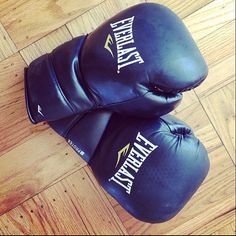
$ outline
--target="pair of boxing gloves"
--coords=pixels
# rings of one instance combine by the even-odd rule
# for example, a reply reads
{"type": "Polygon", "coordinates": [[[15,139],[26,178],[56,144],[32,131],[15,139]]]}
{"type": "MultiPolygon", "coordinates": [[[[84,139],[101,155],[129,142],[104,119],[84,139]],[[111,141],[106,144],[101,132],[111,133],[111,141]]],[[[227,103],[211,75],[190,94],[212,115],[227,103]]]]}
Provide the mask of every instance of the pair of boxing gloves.
{"type": "Polygon", "coordinates": [[[25,88],[27,112],[32,123],[47,121],[53,129],[67,140],[70,144],[90,166],[99,182],[129,213],[140,220],[153,223],[166,221],[178,213],[196,191],[206,176],[209,168],[209,162],[206,149],[194,135],[190,127],[181,121],[169,115],[165,115],[174,109],[181,101],[183,92],[197,86],[207,77],[208,68],[199,50],[188,31],[180,19],[170,10],[164,6],[152,3],[144,3],[129,8],[121,12],[107,21],[93,32],[87,35],[75,38],[54,49],[51,53],[42,56],[31,63],[25,71],[25,88]]]}

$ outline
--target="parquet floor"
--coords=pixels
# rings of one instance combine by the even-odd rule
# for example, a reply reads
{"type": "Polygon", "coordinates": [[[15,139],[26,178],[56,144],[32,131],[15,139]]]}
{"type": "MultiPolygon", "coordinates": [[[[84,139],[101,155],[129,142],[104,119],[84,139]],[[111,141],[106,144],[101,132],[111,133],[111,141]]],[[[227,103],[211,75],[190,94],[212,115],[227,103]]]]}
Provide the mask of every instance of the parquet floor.
{"type": "Polygon", "coordinates": [[[0,234],[160,234],[235,234],[235,96],[235,0],[160,0],[156,1],[170,7],[184,20],[201,50],[209,66],[209,75],[206,81],[198,88],[185,94],[184,100],[179,108],[173,113],[193,127],[196,134],[207,147],[211,163],[211,167],[208,177],[193,198],[175,218],[165,223],[159,224],[147,224],[134,219],[119,206],[116,201],[107,195],[98,184],[87,166],[67,144],[64,140],[54,133],[46,124],[32,125],[27,118],[24,102],[23,73],[24,67],[40,55],[51,50],[58,45],[74,37],[91,31],[108,18],[128,6],[141,2],[146,0],[33,0],[0,0],[0,234]]]}

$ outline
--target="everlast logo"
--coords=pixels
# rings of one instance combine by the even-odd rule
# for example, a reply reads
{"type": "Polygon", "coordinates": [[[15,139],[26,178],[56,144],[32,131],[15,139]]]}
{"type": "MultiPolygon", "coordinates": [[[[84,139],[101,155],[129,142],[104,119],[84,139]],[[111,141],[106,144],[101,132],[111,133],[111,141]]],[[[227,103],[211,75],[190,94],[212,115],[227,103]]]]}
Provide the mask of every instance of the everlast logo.
{"type": "Polygon", "coordinates": [[[130,146],[130,143],[128,144],[118,152],[118,156],[116,166],[117,166],[119,162],[121,155],[126,156],[127,153],[127,157],[126,159],[122,165],[118,170],[109,180],[109,181],[113,181],[117,184],[119,185],[126,190],[126,193],[130,194],[132,189],[133,181],[135,180],[135,176],[138,172],[142,165],[146,159],[158,146],[153,144],[149,141],[139,132],[136,137],[136,140],[128,154],[128,150],[130,146]]]}
{"type": "MultiPolygon", "coordinates": [[[[133,27],[134,16],[130,18],[129,18],[110,24],[111,28],[112,28],[116,44],[117,52],[117,73],[121,73],[120,72],[121,69],[135,63],[140,63],[138,64],[144,63],[144,61],[137,50],[138,49],[134,46],[135,42],[133,36],[133,30],[132,25],[133,27]]],[[[108,34],[104,47],[111,55],[114,59],[114,54],[111,48],[111,45],[115,42],[110,34],[108,34]]]]}

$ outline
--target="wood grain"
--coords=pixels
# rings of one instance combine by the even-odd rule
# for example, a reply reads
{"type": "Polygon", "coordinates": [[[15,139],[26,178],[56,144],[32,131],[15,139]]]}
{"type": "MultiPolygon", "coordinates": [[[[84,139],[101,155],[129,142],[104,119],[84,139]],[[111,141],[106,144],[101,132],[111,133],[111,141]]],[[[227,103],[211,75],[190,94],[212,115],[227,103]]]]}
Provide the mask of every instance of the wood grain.
{"type": "Polygon", "coordinates": [[[60,45],[69,40],[73,38],[72,37],[69,32],[65,26],[62,26],[62,27],[56,30],[39,40],[20,51],[21,54],[24,59],[29,66],[29,64],[30,62],[42,55],[50,52],[55,48],[60,45]]]}
{"type": "Polygon", "coordinates": [[[67,26],[70,32],[73,36],[74,37],[85,34],[89,33],[95,29],[105,21],[116,14],[120,11],[130,6],[140,3],[145,2],[145,0],[115,0],[117,1],[112,0],[108,0],[90,10],[81,16],[68,23],[67,26]]]}
{"type": "Polygon", "coordinates": [[[211,67],[216,64],[223,61],[228,57],[235,55],[235,43],[234,45],[235,37],[235,21],[233,21],[213,32],[202,39],[198,41],[198,45],[209,67],[211,67]]]}
{"type": "Polygon", "coordinates": [[[8,57],[14,53],[15,51],[16,53],[16,48],[14,44],[10,38],[6,31],[2,25],[0,21],[0,61],[8,57]]]}
{"type": "Polygon", "coordinates": [[[78,235],[83,234],[110,235],[117,234],[121,235],[126,234],[126,232],[115,212],[94,179],[91,180],[89,175],[85,172],[90,171],[86,168],[85,170],[82,169],[54,185],[38,195],[12,210],[0,218],[1,233],[8,234],[12,234],[17,232],[17,234],[58,234],[62,235],[69,234],[78,235]]]}
{"type": "MultiPolygon", "coordinates": [[[[5,116],[0,116],[0,166],[5,169],[0,174],[0,183],[4,183],[0,189],[0,215],[41,191],[54,182],[66,175],[85,165],[75,153],[68,146],[62,138],[60,138],[44,124],[32,125],[27,116],[25,105],[23,75],[23,70],[26,65],[20,55],[16,54],[10,58],[0,63],[1,74],[0,81],[0,111],[5,116]],[[40,148],[40,144],[45,145],[51,143],[50,152],[46,147],[45,152],[41,152],[44,146],[40,148]],[[32,157],[33,147],[38,147],[31,159],[34,162],[29,162],[29,157],[32,157]],[[59,169],[53,169],[52,173],[49,172],[54,165],[59,169]],[[13,165],[7,163],[10,157],[13,165]],[[6,182],[5,178],[8,174],[9,177],[6,182]],[[37,176],[34,176],[34,171],[37,172],[37,176]],[[73,157],[68,159],[69,154],[73,157]],[[63,166],[64,157],[66,161],[63,166]],[[52,143],[49,139],[53,139],[52,143]],[[10,174],[15,172],[15,175],[10,174]],[[29,185],[26,187],[26,182],[29,185]],[[44,133],[45,141],[43,137],[44,133]],[[22,156],[18,152],[22,154],[22,156]]],[[[40,40],[26,48],[21,52],[28,64],[35,58],[51,50],[63,42],[72,38],[65,26],[48,35],[45,39],[40,40]]]]}
{"type": "Polygon", "coordinates": [[[202,85],[196,88],[195,91],[199,98],[202,98],[207,96],[223,87],[231,82],[235,80],[235,55],[233,55],[228,57],[213,66],[212,65],[209,69],[209,73],[207,78],[202,84],[202,85]]]}
{"type": "Polygon", "coordinates": [[[147,2],[154,2],[160,4],[162,4],[168,7],[173,11],[180,17],[183,18],[193,13],[199,9],[203,7],[209,3],[213,1],[214,0],[197,0],[199,1],[191,0],[185,0],[181,1],[171,0],[147,0],[147,2]]]}
{"type": "Polygon", "coordinates": [[[194,39],[197,41],[202,38],[220,28],[231,21],[235,19],[235,8],[234,10],[235,1],[233,0],[216,0],[203,7],[197,11],[190,15],[184,19],[184,22],[190,31],[194,39]]]}
{"type": "Polygon", "coordinates": [[[235,223],[235,209],[233,210],[228,212],[218,217],[202,227],[198,229],[191,234],[195,235],[217,235],[217,234],[222,235],[234,235],[235,223]]]}
{"type": "Polygon", "coordinates": [[[27,199],[32,197],[52,184],[67,175],[81,168],[86,164],[69,146],[64,139],[55,134],[55,132],[51,130],[45,130],[39,134],[20,145],[19,145],[12,150],[1,156],[0,161],[1,170],[0,175],[0,215],[1,215],[20,204],[27,199]]]}
{"type": "Polygon", "coordinates": [[[11,235],[53,235],[58,234],[63,235],[67,232],[68,233],[74,234],[76,233],[85,235],[89,234],[79,215],[75,215],[69,211],[64,203],[63,199],[59,199],[58,194],[57,197],[57,201],[53,202],[53,195],[57,194],[57,189],[56,188],[48,190],[41,194],[25,202],[21,205],[1,217],[0,218],[0,234],[11,235]],[[60,213],[58,215],[57,206],[60,206],[60,213]],[[49,199],[46,197],[47,193],[51,194],[49,199]],[[63,218],[64,222],[61,222],[63,218]]]}
{"type": "MultiPolygon", "coordinates": [[[[86,164],[69,148],[64,139],[60,138],[51,130],[49,130],[47,125],[41,124],[34,126],[29,122],[25,109],[23,79],[23,72],[25,64],[18,53],[10,58],[0,63],[1,74],[0,81],[0,109],[1,113],[6,115],[0,117],[0,143],[0,164],[1,168],[0,177],[0,215],[9,210],[15,207],[22,202],[38,193],[54,182],[68,174],[82,167],[86,164]],[[58,168],[53,168],[55,166],[58,168]]],[[[29,51],[25,51],[27,61],[34,57],[34,52],[44,53],[37,48],[38,44],[49,50],[57,43],[57,38],[58,34],[62,35],[63,30],[59,30],[51,36],[48,36],[48,42],[43,45],[43,40],[31,46],[32,52],[32,57],[29,51]],[[36,48],[35,52],[32,48],[36,48]]]]}
{"type": "Polygon", "coordinates": [[[29,121],[25,110],[23,76],[24,67],[36,58],[75,36],[91,32],[106,20],[125,8],[146,0],[46,0],[42,1],[30,0],[0,0],[0,234],[12,235],[27,234],[66,234],[143,234],[150,235],[175,234],[179,235],[192,234],[196,235],[203,234],[235,234],[235,122],[235,110],[233,106],[235,102],[235,8],[233,0],[183,0],[151,0],[169,7],[182,18],[192,34],[204,56],[209,67],[209,77],[197,88],[184,94],[183,103],[172,113],[193,127],[196,135],[204,144],[208,151],[211,163],[210,173],[200,188],[180,213],[173,219],[162,224],[148,224],[137,220],[132,217],[111,197],[100,187],[91,171],[77,154],[68,146],[66,142],[51,130],[46,124],[32,125],[29,121]]]}
{"type": "MultiPolygon", "coordinates": [[[[120,11],[132,5],[139,3],[144,2],[144,0],[134,0],[130,1],[126,0],[124,1],[118,0],[114,1],[112,0],[108,0],[87,12],[81,16],[70,22],[67,25],[71,33],[74,37],[77,36],[88,33],[92,31],[106,20],[108,19],[120,11]]],[[[163,4],[169,7],[178,14],[182,18],[203,6],[207,5],[207,3],[211,2],[210,0],[206,1],[207,0],[195,1],[182,1],[180,5],[179,1],[176,5],[176,1],[171,0],[169,1],[158,1],[158,3],[163,4]],[[192,8],[188,7],[191,5],[192,8]]],[[[192,18],[188,20],[189,24],[199,19],[192,18]]],[[[195,33],[198,34],[198,31],[195,33]]]]}
{"type": "Polygon", "coordinates": [[[222,143],[217,134],[215,130],[205,112],[200,103],[198,102],[191,106],[187,109],[176,114],[177,117],[184,121],[193,129],[195,136],[199,138],[202,143],[204,144],[207,149],[209,153],[221,147],[222,143]]]}
{"type": "Polygon", "coordinates": [[[78,16],[98,4],[104,0],[91,0],[87,1],[81,0],[60,0],[56,1],[48,0],[41,1],[29,0],[20,0],[22,1],[8,0],[10,1],[1,0],[0,3],[1,6],[0,11],[0,19],[3,25],[16,45],[18,49],[22,49],[22,48],[27,46],[31,43],[39,39],[54,30],[60,27],[69,21],[78,16]]]}
{"type": "Polygon", "coordinates": [[[25,107],[24,91],[23,78],[23,70],[26,65],[21,57],[18,53],[3,61],[0,64],[0,127],[0,160],[2,155],[15,147],[20,144],[21,144],[37,134],[47,128],[41,124],[37,126],[32,126],[28,118],[25,107]]]}
{"type": "Polygon", "coordinates": [[[179,112],[182,111],[192,105],[198,102],[199,101],[197,96],[194,91],[195,90],[191,90],[183,93],[183,98],[180,104],[172,113],[174,115],[179,112]]]}
{"type": "Polygon", "coordinates": [[[233,222],[229,224],[225,226],[224,226],[220,229],[213,233],[213,235],[235,235],[236,233],[235,226],[235,222],[233,222]]]}
{"type": "Polygon", "coordinates": [[[231,82],[231,83],[222,88],[222,89],[215,92],[210,95],[202,100],[203,107],[205,108],[206,112],[211,119],[211,121],[222,140],[233,161],[235,163],[235,105],[235,82],[231,82]]]}
{"type": "Polygon", "coordinates": [[[206,96],[223,87],[229,83],[235,80],[235,43],[234,45],[235,37],[235,21],[232,21],[221,28],[208,35],[199,41],[198,44],[200,48],[209,67],[209,73],[207,79],[198,87],[194,90],[199,98],[206,97],[206,96]]]}
{"type": "Polygon", "coordinates": [[[73,190],[74,196],[79,196],[73,199],[77,202],[77,205],[82,203],[83,205],[82,217],[89,219],[92,228],[89,233],[102,234],[118,234],[116,233],[122,234],[126,232],[125,228],[124,228],[119,219],[116,215],[114,209],[112,209],[107,199],[104,195],[101,189],[93,175],[92,176],[89,167],[85,167],[83,173],[82,171],[78,172],[73,175],[69,176],[64,182],[64,186],[67,186],[73,190]],[[83,189],[83,191],[80,190],[83,189]]]}

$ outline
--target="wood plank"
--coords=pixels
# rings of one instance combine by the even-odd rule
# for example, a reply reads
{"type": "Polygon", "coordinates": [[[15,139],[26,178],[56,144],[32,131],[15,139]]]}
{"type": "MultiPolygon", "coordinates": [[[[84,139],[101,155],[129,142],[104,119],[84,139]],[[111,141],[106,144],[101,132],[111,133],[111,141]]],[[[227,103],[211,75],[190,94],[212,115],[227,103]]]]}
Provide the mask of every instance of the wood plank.
{"type": "Polygon", "coordinates": [[[16,52],[16,48],[14,44],[8,34],[5,30],[3,26],[0,21],[0,61],[10,56],[11,55],[16,52]]]}
{"type": "Polygon", "coordinates": [[[24,59],[29,66],[29,64],[30,62],[42,55],[50,52],[56,47],[71,39],[72,39],[72,37],[69,32],[65,26],[62,26],[62,27],[56,30],[39,40],[20,51],[21,54],[24,59]]]}
{"type": "Polygon", "coordinates": [[[104,0],[92,0],[88,1],[80,0],[61,0],[57,1],[49,0],[40,1],[30,0],[20,0],[22,1],[8,0],[10,1],[1,0],[0,5],[1,5],[0,12],[0,19],[3,25],[16,45],[19,50],[25,47],[49,33],[54,30],[60,27],[69,21],[82,14],[93,7],[102,2],[104,0]]]}
{"type": "Polygon", "coordinates": [[[199,1],[191,0],[178,1],[174,0],[147,0],[147,2],[154,2],[160,4],[162,4],[166,6],[176,13],[180,18],[183,18],[189,15],[213,1],[214,0],[197,0],[199,1]]]}
{"type": "MultiPolygon", "coordinates": [[[[92,9],[81,16],[70,22],[67,25],[69,29],[73,36],[76,36],[88,33],[92,31],[106,20],[120,11],[132,5],[143,2],[145,1],[141,0],[124,1],[118,0],[114,1],[108,0],[103,3],[92,9]]],[[[190,1],[185,1],[177,2],[173,0],[165,1],[158,1],[157,3],[163,4],[170,8],[174,11],[181,17],[183,17],[208,4],[212,0],[190,1]]],[[[195,17],[187,19],[187,23],[191,25],[191,22],[196,22],[195,17]]]]}
{"type": "Polygon", "coordinates": [[[0,161],[1,170],[0,175],[0,215],[1,215],[43,190],[57,181],[79,169],[86,164],[65,141],[64,139],[60,137],[52,130],[49,129],[44,131],[20,145],[19,145],[12,150],[1,156],[0,161]]]}
{"type": "MultiPolygon", "coordinates": [[[[232,229],[235,229],[235,209],[231,211],[218,217],[212,221],[202,227],[198,229],[191,234],[196,235],[211,235],[222,230],[223,227],[223,229],[227,228],[228,230],[228,226],[232,224],[232,229]]],[[[233,234],[233,230],[230,231],[229,234],[233,234]]],[[[222,235],[221,233],[220,235],[222,235]]],[[[225,235],[227,235],[226,233],[225,235]]]]}
{"type": "Polygon", "coordinates": [[[70,234],[87,235],[88,232],[79,214],[74,214],[73,208],[68,208],[67,198],[62,185],[58,182],[57,187],[53,187],[38,195],[25,202],[21,205],[0,217],[0,225],[2,234],[11,234],[40,235],[53,235],[58,234],[63,235],[70,234]]]}
{"type": "Polygon", "coordinates": [[[216,0],[196,11],[184,19],[184,22],[190,31],[194,39],[197,41],[202,38],[218,29],[235,19],[235,8],[234,10],[235,1],[233,0],[216,0]]]}
{"type": "MultiPolygon", "coordinates": [[[[19,54],[17,54],[0,63],[1,74],[0,81],[0,111],[5,116],[0,116],[0,143],[0,166],[5,169],[0,174],[0,181],[5,183],[1,186],[0,195],[0,214],[2,214],[44,189],[49,185],[66,175],[84,166],[85,164],[66,143],[64,139],[60,138],[45,124],[32,125],[28,119],[25,107],[24,95],[23,74],[24,67],[26,66],[19,54]],[[60,169],[55,169],[50,173],[52,167],[57,166],[60,169]],[[32,175],[34,171],[38,172],[37,176],[32,175]],[[37,147],[37,149],[33,153],[33,147],[37,147]],[[40,143],[46,147],[39,147],[40,143]],[[61,163],[66,160],[65,165],[61,163]],[[71,159],[66,158],[71,155],[71,159]],[[31,157],[32,162],[28,161],[31,157]],[[7,181],[4,179],[9,176],[7,181]],[[46,150],[42,152],[41,148],[46,150]],[[29,180],[32,176],[32,181],[29,180]],[[28,183],[27,188],[25,183],[28,183]]],[[[51,51],[54,47],[71,38],[71,36],[65,26],[50,34],[44,38],[26,48],[21,52],[25,59],[28,63],[35,58],[46,52],[51,51]]]]}
{"type": "Polygon", "coordinates": [[[24,59],[28,64],[35,59],[41,55],[49,52],[57,46],[71,39],[73,37],[69,34],[71,32],[74,37],[83,34],[87,33],[94,29],[101,24],[112,15],[115,14],[126,7],[133,4],[143,2],[143,0],[135,0],[131,1],[121,1],[123,2],[115,1],[108,1],[99,5],[75,20],[70,23],[68,23],[67,27],[72,30],[69,32],[66,27],[64,26],[54,31],[46,36],[20,51],[24,59]]]}
{"type": "Polygon", "coordinates": [[[235,21],[233,21],[220,28],[202,39],[198,41],[198,45],[209,67],[209,72],[208,76],[204,82],[198,87],[194,90],[199,98],[205,97],[229,83],[235,80],[235,21]]]}
{"type": "Polygon", "coordinates": [[[3,235],[23,235],[23,233],[18,230],[12,222],[8,216],[4,215],[2,216],[0,216],[0,234],[3,235]]]}
{"type": "Polygon", "coordinates": [[[20,144],[34,136],[39,132],[47,128],[42,124],[34,126],[29,122],[25,107],[24,91],[23,74],[24,67],[26,66],[23,60],[20,55],[17,53],[12,56],[4,61],[0,62],[0,127],[0,156],[12,149],[16,146],[20,144]]]}
{"type": "Polygon", "coordinates": [[[198,45],[203,55],[206,60],[209,67],[211,67],[216,64],[223,61],[227,58],[232,56],[235,55],[235,21],[233,21],[222,27],[198,41],[198,45]]]}
{"type": "Polygon", "coordinates": [[[234,235],[236,234],[235,225],[235,221],[225,226],[213,233],[213,235],[234,235]]]}
{"type": "Polygon", "coordinates": [[[132,217],[117,204],[115,200],[111,200],[112,205],[121,219],[129,234],[157,234],[159,235],[166,234],[170,235],[175,234],[189,234],[211,221],[220,215],[234,208],[235,206],[235,198],[234,200],[235,187],[234,166],[225,148],[217,135],[206,114],[200,104],[196,103],[176,115],[187,123],[192,127],[195,132],[195,134],[205,145],[208,151],[211,162],[211,166],[210,171],[206,179],[200,188],[190,201],[178,215],[170,221],[160,224],[147,224],[137,220],[132,217]]]}
{"type": "Polygon", "coordinates": [[[91,174],[91,170],[86,166],[83,171],[77,172],[73,175],[69,176],[69,177],[62,181],[65,187],[70,188],[73,192],[74,200],[79,209],[79,204],[81,204],[83,214],[82,215],[84,222],[86,221],[85,216],[89,222],[92,228],[91,234],[95,233],[96,234],[122,234],[127,233],[109,202],[103,193],[93,174],[91,174]],[[82,188],[85,191],[81,191],[82,188]]]}
{"type": "Polygon", "coordinates": [[[181,102],[177,108],[172,112],[170,113],[174,115],[194,104],[199,102],[198,98],[194,91],[195,90],[191,90],[191,91],[184,92],[183,94],[183,98],[181,102]]]}
{"type": "Polygon", "coordinates": [[[219,135],[223,142],[232,159],[235,163],[235,121],[235,81],[227,85],[221,89],[213,93],[207,97],[202,100],[202,103],[210,119],[219,135]]]}
{"type": "MultiPolygon", "coordinates": [[[[20,144],[32,137],[36,135],[41,131],[47,129],[48,127],[43,125],[42,123],[34,126],[30,123],[25,109],[24,86],[23,78],[24,76],[24,68],[26,65],[23,60],[19,54],[15,54],[15,55],[5,60],[0,63],[0,112],[5,115],[0,117],[0,156],[4,153],[15,146],[20,144]]],[[[65,26],[60,28],[52,33],[21,51],[21,53],[27,63],[29,63],[34,59],[47,52],[50,52],[53,48],[72,38],[65,26]]]]}
{"type": "MultiPolygon", "coordinates": [[[[174,113],[193,127],[196,134],[207,147],[211,161],[211,167],[210,172],[205,182],[183,210],[172,220],[166,223],[153,225],[144,223],[134,219],[110,196],[104,195],[105,191],[101,189],[88,168],[81,170],[85,164],[61,138],[42,124],[34,126],[28,121],[24,106],[23,71],[25,64],[18,53],[0,63],[0,113],[0,133],[0,215],[11,210],[0,217],[0,234],[106,234],[107,230],[111,234],[233,234],[235,230],[232,213],[235,206],[235,169],[231,159],[235,149],[233,129],[235,112],[232,108],[235,99],[233,86],[235,74],[234,60],[235,56],[235,25],[233,13],[234,9],[233,0],[211,0],[187,1],[161,0],[157,2],[168,5],[181,16],[192,33],[205,57],[210,69],[208,78],[202,85],[193,91],[185,93],[184,100],[174,113]],[[205,112],[198,101],[203,101],[205,112]]],[[[81,16],[77,15],[78,9],[73,12],[74,0],[67,1],[64,5],[65,0],[54,1],[47,0],[40,4],[43,10],[46,2],[51,2],[49,9],[40,14],[40,9],[29,12],[28,7],[32,10],[32,3],[39,5],[35,0],[26,0],[12,1],[0,0],[0,19],[6,19],[9,9],[14,27],[8,25],[10,29],[14,28],[16,37],[22,41],[18,43],[26,46],[35,40],[39,40],[20,52],[28,64],[37,57],[72,38],[65,26],[58,28],[63,20],[65,24],[72,19],[78,17],[67,25],[73,36],[88,33],[111,16],[130,5],[137,3],[143,0],[108,0],[85,13],[81,16]],[[69,13],[60,15],[57,6],[63,4],[69,13]],[[27,21],[31,24],[31,29],[27,27],[27,21]],[[36,15],[41,15],[35,23],[36,15]],[[47,20],[47,14],[52,15],[47,20]],[[18,25],[23,28],[18,31],[18,25]]],[[[8,35],[0,24],[0,61],[1,61],[1,31],[8,35]]],[[[9,44],[3,41],[3,50],[9,50],[9,44]]],[[[82,3],[88,5],[95,0],[82,3]]],[[[17,50],[13,48],[10,55],[17,50]]],[[[2,58],[9,57],[3,54],[2,58]]]]}
{"type": "MultiPolygon", "coordinates": [[[[232,206],[231,208],[230,206],[234,200],[232,196],[231,195],[231,199],[227,200],[223,200],[221,204],[216,207],[214,207],[211,209],[207,210],[207,211],[202,213],[201,216],[199,216],[195,218],[189,222],[187,222],[184,224],[182,224],[178,227],[168,232],[168,234],[173,235],[183,234],[182,235],[188,234],[188,232],[192,232],[189,230],[194,230],[200,227],[203,223],[205,220],[205,223],[209,223],[208,222],[213,220],[215,217],[214,215],[218,215],[225,214],[222,212],[232,210],[232,206]],[[204,221],[200,219],[204,217],[204,221]]],[[[233,171],[230,173],[233,174],[233,171]]]]}
{"type": "Polygon", "coordinates": [[[0,217],[0,224],[3,233],[13,234],[14,232],[26,234],[58,234],[62,235],[69,234],[69,235],[74,234],[78,235],[82,234],[111,235],[124,235],[126,232],[115,212],[101,190],[100,187],[96,186],[96,181],[93,177],[92,181],[87,173],[91,171],[86,168],[86,171],[82,169],[54,185],[33,198],[25,202],[21,205],[0,217]]]}
{"type": "Polygon", "coordinates": [[[176,116],[188,124],[193,129],[195,136],[197,136],[203,144],[204,144],[208,151],[210,153],[216,149],[220,148],[222,145],[222,143],[217,134],[206,114],[204,110],[200,104],[199,103],[195,103],[195,104],[180,112],[176,114],[176,116]]]}
{"type": "Polygon", "coordinates": [[[199,98],[205,97],[218,90],[231,82],[235,80],[235,55],[233,55],[226,58],[222,61],[215,65],[210,67],[209,69],[209,73],[207,79],[203,82],[201,86],[197,87],[195,90],[196,93],[199,98]]]}
{"type": "Polygon", "coordinates": [[[145,2],[145,0],[115,0],[117,1],[111,0],[106,0],[106,1],[90,10],[84,14],[77,18],[67,24],[67,26],[70,32],[73,36],[74,37],[85,34],[89,33],[94,30],[108,19],[118,13],[122,10],[133,5],[140,3],[145,2]]]}

